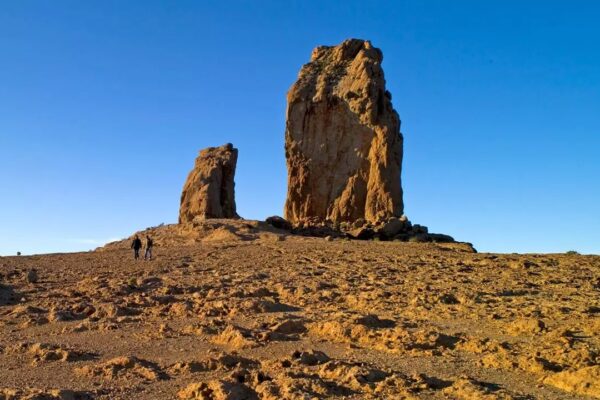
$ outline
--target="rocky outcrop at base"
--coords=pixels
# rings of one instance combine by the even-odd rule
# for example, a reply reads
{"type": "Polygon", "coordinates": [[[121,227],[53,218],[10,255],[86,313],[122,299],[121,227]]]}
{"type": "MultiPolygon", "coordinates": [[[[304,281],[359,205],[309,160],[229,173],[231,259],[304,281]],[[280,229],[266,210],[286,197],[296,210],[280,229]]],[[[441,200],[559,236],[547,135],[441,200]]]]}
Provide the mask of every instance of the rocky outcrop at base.
{"type": "Polygon", "coordinates": [[[373,240],[415,242],[455,243],[454,238],[448,235],[435,233],[429,233],[428,227],[417,224],[413,224],[404,216],[399,218],[393,217],[384,222],[372,224],[362,220],[355,221],[354,223],[333,223],[329,222],[317,223],[310,222],[294,225],[283,218],[278,216],[268,217],[265,222],[275,228],[285,230],[291,233],[305,236],[324,237],[342,237],[359,240],[373,240]]]}
{"type": "Polygon", "coordinates": [[[239,218],[236,209],[234,190],[234,178],[238,154],[238,150],[229,143],[219,147],[210,147],[201,151],[197,158],[193,169],[188,176],[182,192],[179,216],[179,224],[192,222],[195,218],[203,219],[220,218],[239,218]]]}

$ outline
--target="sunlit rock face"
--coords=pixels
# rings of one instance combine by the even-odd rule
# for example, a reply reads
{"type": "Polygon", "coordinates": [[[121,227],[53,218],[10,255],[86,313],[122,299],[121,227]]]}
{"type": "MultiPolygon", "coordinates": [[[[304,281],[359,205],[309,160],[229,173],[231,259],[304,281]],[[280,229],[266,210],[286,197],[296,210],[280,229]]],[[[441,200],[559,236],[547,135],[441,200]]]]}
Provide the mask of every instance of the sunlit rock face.
{"type": "Polygon", "coordinates": [[[400,130],[400,119],[391,102],[391,95],[385,88],[384,74],[381,65],[383,54],[368,41],[350,39],[336,46],[320,46],[313,50],[310,62],[302,67],[297,80],[289,89],[285,138],[285,146],[288,171],[288,189],[284,216],[294,225],[330,221],[335,223],[362,220],[371,223],[378,223],[403,214],[403,204],[401,182],[401,169],[403,150],[403,140],[400,130]]]}
{"type": "Polygon", "coordinates": [[[238,154],[238,150],[229,143],[219,147],[211,147],[201,151],[195,162],[195,166],[189,174],[182,191],[179,216],[179,223],[191,222],[196,218],[202,219],[221,218],[239,218],[236,211],[234,188],[234,178],[238,154]]]}

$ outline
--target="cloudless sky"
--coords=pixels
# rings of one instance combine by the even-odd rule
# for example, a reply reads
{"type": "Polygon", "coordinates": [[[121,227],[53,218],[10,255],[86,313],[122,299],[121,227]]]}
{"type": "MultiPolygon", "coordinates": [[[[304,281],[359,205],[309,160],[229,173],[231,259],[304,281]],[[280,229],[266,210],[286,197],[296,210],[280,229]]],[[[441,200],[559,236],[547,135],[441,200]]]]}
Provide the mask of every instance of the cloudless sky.
{"type": "Polygon", "coordinates": [[[304,1],[5,0],[0,3],[0,255],[86,250],[154,224],[176,222],[182,186],[200,148],[231,142],[240,150],[236,180],[236,197],[239,215],[253,220],[282,214],[287,185],[284,151],[286,93],[316,45],[334,45],[350,37],[368,39],[383,51],[387,85],[400,116],[405,139],[403,173],[406,213],[411,221],[474,244],[479,251],[518,252],[563,252],[600,253],[600,7],[599,1],[416,1],[304,1]]]}

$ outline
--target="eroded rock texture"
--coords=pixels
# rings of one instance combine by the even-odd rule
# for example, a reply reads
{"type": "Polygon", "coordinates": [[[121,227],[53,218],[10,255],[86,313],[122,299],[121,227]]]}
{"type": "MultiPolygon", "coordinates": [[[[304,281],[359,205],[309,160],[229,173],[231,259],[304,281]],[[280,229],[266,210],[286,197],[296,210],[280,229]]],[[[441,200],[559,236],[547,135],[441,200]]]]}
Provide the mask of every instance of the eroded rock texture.
{"type": "Polygon", "coordinates": [[[218,218],[239,218],[236,212],[236,208],[234,192],[234,177],[237,160],[238,150],[229,143],[219,147],[210,147],[201,151],[195,162],[195,166],[188,176],[182,191],[179,218],[179,223],[191,222],[196,217],[201,219],[218,218]]]}
{"type": "Polygon", "coordinates": [[[368,41],[349,39],[335,47],[321,46],[313,50],[311,61],[302,67],[298,79],[289,90],[287,98],[288,102],[285,143],[288,172],[288,189],[285,211],[286,219],[295,224],[329,221],[338,222],[352,222],[361,219],[374,223],[401,216],[403,212],[402,190],[400,181],[403,141],[400,131],[400,119],[391,102],[391,95],[385,88],[384,74],[381,65],[383,54],[368,41]]]}

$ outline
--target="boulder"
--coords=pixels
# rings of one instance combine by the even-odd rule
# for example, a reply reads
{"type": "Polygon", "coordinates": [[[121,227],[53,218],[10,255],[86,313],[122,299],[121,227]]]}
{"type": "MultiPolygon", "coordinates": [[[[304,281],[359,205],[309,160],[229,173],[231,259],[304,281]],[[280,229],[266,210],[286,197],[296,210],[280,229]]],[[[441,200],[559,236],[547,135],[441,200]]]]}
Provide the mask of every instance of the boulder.
{"type": "Polygon", "coordinates": [[[279,216],[271,216],[266,219],[265,222],[275,228],[283,230],[290,231],[292,228],[291,224],[286,220],[283,218],[279,216]]]}
{"type": "Polygon", "coordinates": [[[393,237],[398,234],[402,233],[407,227],[407,223],[398,218],[392,217],[382,225],[380,229],[380,233],[389,238],[393,237]]]}
{"type": "Polygon", "coordinates": [[[29,269],[26,275],[26,281],[29,283],[37,283],[39,279],[36,269],[29,269]]]}
{"type": "Polygon", "coordinates": [[[285,206],[285,218],[295,226],[323,221],[352,223],[361,219],[369,223],[378,223],[403,214],[403,202],[400,176],[403,151],[403,138],[400,132],[400,119],[391,102],[391,95],[386,89],[382,66],[382,52],[364,40],[350,39],[336,46],[320,46],[313,51],[310,62],[302,67],[298,79],[289,90],[286,120],[285,145],[288,174],[288,191],[285,206]]]}
{"type": "Polygon", "coordinates": [[[431,242],[431,240],[430,236],[426,233],[413,233],[408,237],[408,241],[411,242],[418,243],[422,243],[431,242]]]}
{"type": "Polygon", "coordinates": [[[412,228],[412,231],[416,234],[427,234],[428,232],[428,228],[425,226],[420,225],[418,224],[414,224],[412,228]]]}
{"type": "Polygon", "coordinates": [[[448,235],[442,234],[429,233],[428,235],[434,243],[451,243],[455,242],[455,241],[453,237],[448,235]]]}
{"type": "Polygon", "coordinates": [[[367,227],[360,227],[351,230],[347,232],[348,236],[354,239],[364,240],[368,240],[373,238],[375,236],[375,232],[371,228],[367,227]]]}
{"type": "Polygon", "coordinates": [[[182,191],[179,215],[179,224],[192,222],[196,218],[202,219],[221,218],[239,218],[236,211],[234,191],[234,176],[237,162],[238,150],[229,143],[219,147],[210,147],[201,151],[195,162],[195,166],[189,174],[182,191]]]}

